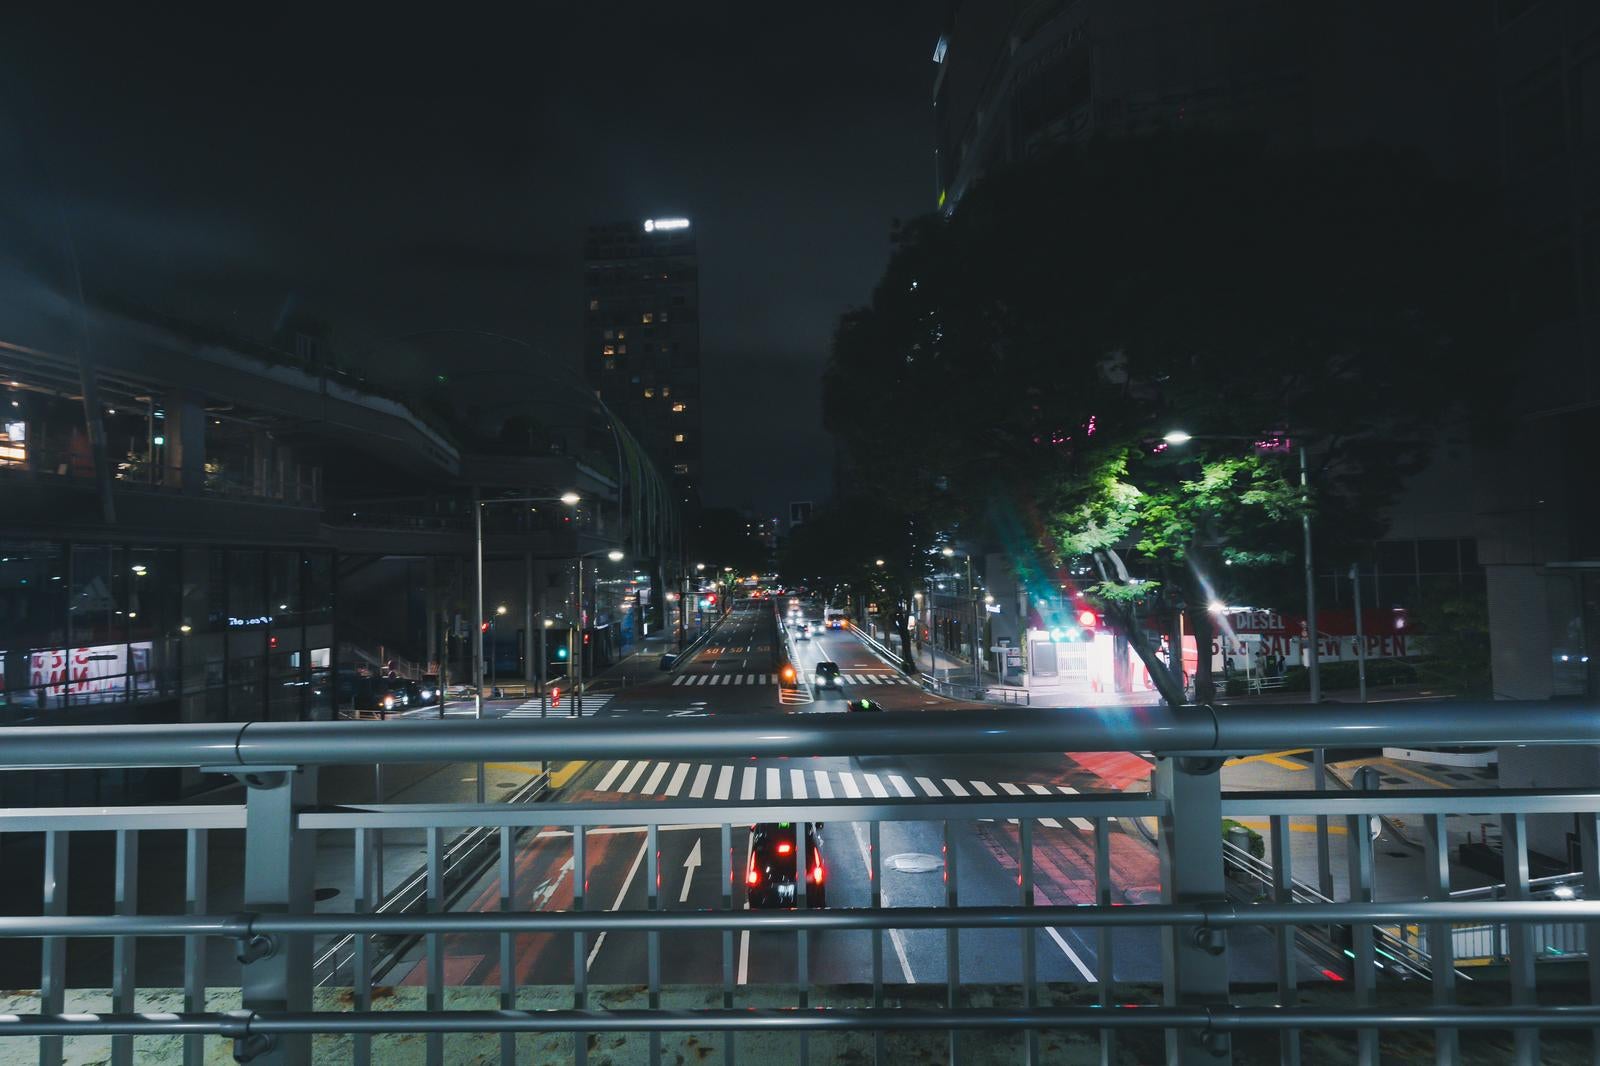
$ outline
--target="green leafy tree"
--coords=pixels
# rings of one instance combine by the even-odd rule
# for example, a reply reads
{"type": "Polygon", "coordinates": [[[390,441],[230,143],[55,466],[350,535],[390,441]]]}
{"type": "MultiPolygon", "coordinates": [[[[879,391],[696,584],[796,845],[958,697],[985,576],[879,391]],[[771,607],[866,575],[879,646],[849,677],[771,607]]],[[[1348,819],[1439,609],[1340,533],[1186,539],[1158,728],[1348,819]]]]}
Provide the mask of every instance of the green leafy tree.
{"type": "Polygon", "coordinates": [[[1278,603],[1295,595],[1300,515],[1313,510],[1321,558],[1353,558],[1358,544],[1380,534],[1382,509],[1426,460],[1441,425],[1490,397],[1508,326],[1499,229],[1485,215],[1483,191],[1438,180],[1417,158],[1381,149],[1286,153],[1237,137],[1177,135],[1092,143],[1028,161],[979,185],[953,216],[921,218],[896,229],[894,253],[869,305],[842,317],[825,381],[825,414],[841,443],[852,488],[935,528],[1026,529],[1029,542],[1012,548],[1064,573],[1090,567],[1091,592],[1140,655],[1168,701],[1184,695],[1143,636],[1142,616],[1180,612],[1203,648],[1210,643],[1209,600],[1246,595],[1278,603]],[[1305,442],[1314,457],[1309,493],[1300,493],[1293,449],[1305,442]],[[1196,436],[1185,448],[1163,446],[1162,434],[1180,428],[1196,436]],[[1251,440],[1287,442],[1287,449],[1257,450],[1251,440]]]}

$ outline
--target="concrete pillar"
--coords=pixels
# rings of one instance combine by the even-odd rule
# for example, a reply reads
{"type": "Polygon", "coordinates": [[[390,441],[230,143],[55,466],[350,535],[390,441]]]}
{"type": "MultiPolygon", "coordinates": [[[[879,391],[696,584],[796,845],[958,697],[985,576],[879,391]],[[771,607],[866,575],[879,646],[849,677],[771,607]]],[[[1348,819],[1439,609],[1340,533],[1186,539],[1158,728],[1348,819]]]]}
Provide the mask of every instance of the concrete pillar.
{"type": "Polygon", "coordinates": [[[189,394],[181,394],[167,411],[167,444],[169,464],[179,470],[183,492],[194,496],[204,492],[204,475],[206,458],[205,437],[205,411],[197,399],[189,394]]]}
{"type": "Polygon", "coordinates": [[[536,589],[535,572],[535,561],[531,552],[527,552],[524,559],[525,572],[524,627],[523,654],[524,658],[524,681],[533,683],[538,677],[536,625],[543,625],[535,606],[536,589]]]}

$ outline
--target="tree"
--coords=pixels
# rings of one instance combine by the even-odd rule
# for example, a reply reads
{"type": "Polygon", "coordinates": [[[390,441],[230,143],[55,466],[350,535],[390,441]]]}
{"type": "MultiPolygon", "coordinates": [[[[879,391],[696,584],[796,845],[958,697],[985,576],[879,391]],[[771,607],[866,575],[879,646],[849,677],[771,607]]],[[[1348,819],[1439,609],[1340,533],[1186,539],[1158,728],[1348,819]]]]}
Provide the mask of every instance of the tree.
{"type": "Polygon", "coordinates": [[[1312,508],[1322,558],[1345,558],[1381,532],[1381,510],[1425,461],[1441,423],[1489,397],[1507,329],[1499,229],[1484,214],[1485,194],[1435,178],[1417,158],[1379,148],[1289,153],[1232,136],[1184,135],[1090,143],[1027,161],[974,188],[953,216],[920,218],[895,230],[895,251],[869,305],[842,317],[825,383],[825,411],[859,489],[935,526],[1026,530],[1034,571],[1092,579],[1078,590],[1110,615],[1170,701],[1183,695],[1141,633],[1142,614],[1182,612],[1190,630],[1209,644],[1209,602],[1245,593],[1281,599],[1294,593],[1300,514],[1312,508]],[[1310,491],[1302,496],[1292,458],[1302,442],[1314,453],[1310,491]],[[1182,450],[1165,444],[1162,435],[1180,427],[1197,438],[1182,450]]]}

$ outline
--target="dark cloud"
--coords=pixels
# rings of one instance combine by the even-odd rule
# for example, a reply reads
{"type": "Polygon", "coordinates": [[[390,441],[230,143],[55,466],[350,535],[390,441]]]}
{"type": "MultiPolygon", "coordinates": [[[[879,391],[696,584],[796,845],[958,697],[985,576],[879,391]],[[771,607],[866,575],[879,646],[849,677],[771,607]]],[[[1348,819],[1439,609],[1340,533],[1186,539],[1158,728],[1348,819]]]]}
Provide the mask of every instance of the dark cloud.
{"type": "Polygon", "coordinates": [[[5,242],[0,269],[45,293],[64,292],[60,228],[73,232],[88,283],[188,312],[212,303],[238,323],[268,330],[289,300],[339,321],[343,334],[376,338],[445,325],[486,329],[526,338],[575,362],[581,319],[581,235],[587,222],[679,212],[694,218],[702,257],[703,344],[709,393],[722,399],[708,430],[707,495],[715,502],[769,508],[819,494],[828,462],[818,417],[818,377],[837,312],[865,300],[886,256],[889,219],[926,209],[931,195],[929,90],[935,6],[915,0],[798,5],[598,3],[530,6],[513,16],[488,7],[412,23],[353,10],[286,6],[245,18],[219,8],[213,22],[174,7],[36,5],[15,17],[0,49],[0,186],[5,242]],[[758,467],[748,440],[769,438],[776,409],[795,454],[758,467]]]}

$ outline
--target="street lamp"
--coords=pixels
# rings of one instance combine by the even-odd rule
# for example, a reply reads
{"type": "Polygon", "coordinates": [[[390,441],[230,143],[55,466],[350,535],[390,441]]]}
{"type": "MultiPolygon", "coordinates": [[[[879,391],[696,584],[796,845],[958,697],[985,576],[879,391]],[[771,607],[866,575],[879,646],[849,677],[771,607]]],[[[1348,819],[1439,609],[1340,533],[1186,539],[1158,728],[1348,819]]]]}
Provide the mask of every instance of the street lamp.
{"type": "Polygon", "coordinates": [[[592,551],[579,554],[576,558],[576,589],[577,639],[569,659],[573,679],[572,690],[575,701],[580,701],[581,707],[583,670],[582,666],[584,629],[586,621],[583,598],[583,560],[604,553],[611,562],[619,562],[625,558],[625,553],[619,549],[597,549],[592,551]]]}
{"type": "MultiPolygon", "coordinates": [[[[1321,698],[1316,597],[1309,498],[1309,482],[1307,449],[1302,442],[1298,447],[1298,454],[1302,509],[1303,558],[1306,612],[1307,664],[1310,701],[1315,706],[1321,698]]],[[[1317,849],[1319,885],[1325,896],[1332,897],[1332,874],[1327,815],[1318,815],[1317,820],[1317,849]]],[[[1326,751],[1322,747],[1313,750],[1314,788],[1320,792],[1326,789],[1326,751]]],[[[1181,445],[1196,438],[1183,430],[1173,430],[1163,436],[1163,440],[1172,445],[1181,445]]],[[[1206,435],[1207,439],[1255,442],[1259,438],[1237,435],[1206,435]]],[[[1178,655],[1181,663],[1181,646],[1178,655]]]]}
{"type": "MultiPolygon", "coordinates": [[[[972,558],[970,552],[962,552],[965,562],[969,593],[973,609],[973,629],[971,645],[971,653],[975,688],[981,693],[983,687],[981,677],[981,658],[980,643],[982,626],[978,611],[978,602],[972,569],[972,558]]],[[[952,558],[958,553],[951,547],[944,547],[941,554],[947,558],[952,558]]]]}
{"type": "MultiPolygon", "coordinates": [[[[560,502],[573,507],[582,500],[576,492],[570,491],[559,496],[539,496],[499,497],[487,500],[474,497],[475,541],[475,617],[481,630],[475,636],[473,661],[474,667],[474,717],[481,720],[483,716],[482,684],[484,677],[483,651],[484,635],[480,627],[485,618],[484,595],[484,564],[483,560],[484,540],[482,519],[484,506],[488,504],[515,503],[560,502]]],[[[483,777],[481,769],[478,776],[479,803],[483,801],[483,777]]],[[[504,607],[498,613],[504,613],[504,607]]]]}

